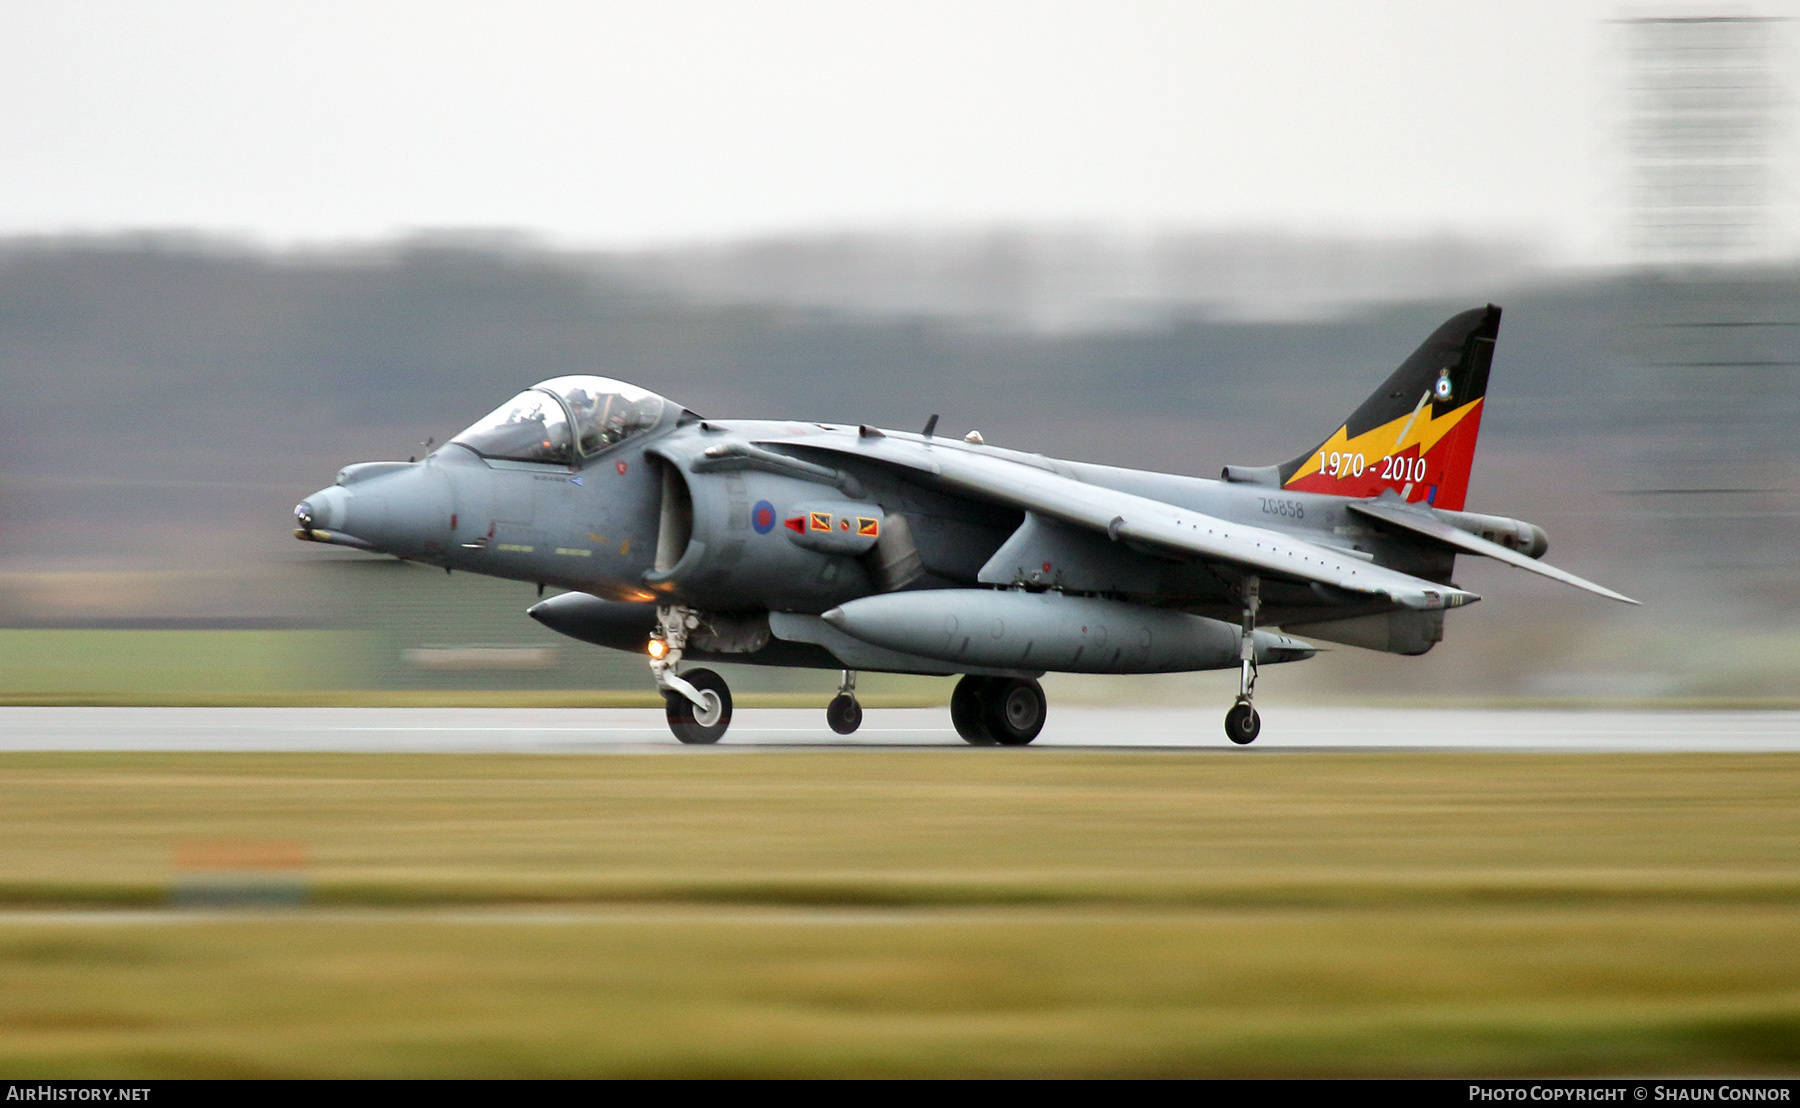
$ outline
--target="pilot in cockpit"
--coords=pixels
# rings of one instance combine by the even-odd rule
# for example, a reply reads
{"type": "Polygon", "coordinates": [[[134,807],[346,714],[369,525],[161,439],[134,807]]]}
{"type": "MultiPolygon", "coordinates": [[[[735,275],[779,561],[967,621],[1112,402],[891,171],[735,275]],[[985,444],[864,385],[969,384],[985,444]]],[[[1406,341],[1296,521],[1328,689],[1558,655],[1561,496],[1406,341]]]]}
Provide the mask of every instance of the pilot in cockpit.
{"type": "Polygon", "coordinates": [[[669,403],[652,393],[609,379],[587,376],[571,376],[546,381],[521,394],[453,439],[486,458],[570,464],[577,455],[590,456],[657,425],[669,403]]]}

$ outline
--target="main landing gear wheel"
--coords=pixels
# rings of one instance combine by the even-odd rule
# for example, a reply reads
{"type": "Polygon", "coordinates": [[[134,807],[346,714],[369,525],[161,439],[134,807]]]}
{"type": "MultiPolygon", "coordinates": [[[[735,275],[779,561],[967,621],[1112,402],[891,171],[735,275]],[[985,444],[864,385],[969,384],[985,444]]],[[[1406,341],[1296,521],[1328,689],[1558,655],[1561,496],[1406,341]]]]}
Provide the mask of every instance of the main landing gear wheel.
{"type": "Polygon", "coordinates": [[[983,676],[969,675],[962,678],[954,689],[950,706],[952,722],[959,736],[972,745],[996,745],[997,740],[989,731],[983,718],[982,705],[982,693],[992,679],[983,676]]]}
{"type": "Polygon", "coordinates": [[[732,701],[729,689],[723,678],[711,670],[699,668],[681,675],[684,679],[700,691],[704,705],[697,705],[677,691],[664,692],[667,719],[671,730],[677,739],[684,744],[715,744],[728,730],[732,714],[732,701]]]}
{"type": "Polygon", "coordinates": [[[997,745],[1020,746],[1028,744],[1039,735],[1047,715],[1047,703],[1040,685],[1034,680],[969,675],[960,680],[951,699],[952,721],[959,735],[972,745],[997,745]]]}
{"type": "Polygon", "coordinates": [[[846,735],[854,733],[860,726],[863,716],[862,706],[853,696],[846,694],[839,694],[829,704],[826,710],[827,721],[831,729],[837,734],[846,735]]]}
{"type": "Polygon", "coordinates": [[[1252,743],[1257,737],[1260,731],[1260,717],[1249,702],[1239,702],[1229,710],[1225,719],[1225,733],[1234,744],[1245,745],[1252,743]]]}
{"type": "Polygon", "coordinates": [[[1047,713],[1046,699],[1038,682],[1028,679],[993,678],[982,691],[982,716],[988,732],[999,745],[1022,746],[1033,741],[1042,729],[1047,713]]]}

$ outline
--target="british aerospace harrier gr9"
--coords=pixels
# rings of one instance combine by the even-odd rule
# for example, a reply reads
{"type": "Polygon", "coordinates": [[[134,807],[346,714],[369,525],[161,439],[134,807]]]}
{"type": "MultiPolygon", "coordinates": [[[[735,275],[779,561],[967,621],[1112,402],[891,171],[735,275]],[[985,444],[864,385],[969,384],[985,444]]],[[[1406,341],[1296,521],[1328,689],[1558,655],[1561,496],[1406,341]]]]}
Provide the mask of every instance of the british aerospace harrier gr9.
{"type": "Polygon", "coordinates": [[[598,376],[556,377],[522,392],[421,461],[353,464],[296,508],[298,538],[390,554],[429,565],[567,588],[527,613],[558,633],[645,656],[677,739],[713,743],[729,728],[733,703],[725,680],[695,663],[730,662],[844,671],[826,720],[840,734],[854,732],[863,714],[854,694],[857,671],[960,675],[949,709],[957,732],[971,744],[1026,745],[1041,731],[1047,704],[1037,678],[1046,672],[1134,674],[1237,668],[1241,689],[1224,722],[1230,740],[1249,744],[1261,730],[1253,699],[1258,666],[1312,657],[1311,639],[1406,655],[1423,654],[1442,638],[1445,613],[1480,599],[1452,582],[1458,554],[1482,555],[1617,600],[1630,599],[1541,562],[1547,536],[1530,522],[1463,511],[1501,310],[1489,305],[1450,318],[1320,445],[1279,466],[1228,466],[1216,480],[1071,462],[935,434],[935,415],[921,433],[803,422],[706,419],[651,392],[598,376]]]}

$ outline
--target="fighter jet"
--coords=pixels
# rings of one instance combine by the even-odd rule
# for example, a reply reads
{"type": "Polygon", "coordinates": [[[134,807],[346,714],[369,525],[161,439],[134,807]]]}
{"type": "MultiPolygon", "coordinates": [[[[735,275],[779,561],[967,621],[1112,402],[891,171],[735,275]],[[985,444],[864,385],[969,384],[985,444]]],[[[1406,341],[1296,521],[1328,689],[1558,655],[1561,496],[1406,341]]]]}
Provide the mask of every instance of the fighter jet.
{"type": "Polygon", "coordinates": [[[566,590],[526,613],[562,635],[645,656],[675,737],[685,743],[716,743],[732,723],[732,693],[708,661],[842,670],[841,687],[825,713],[834,732],[852,734],[863,717],[854,686],[858,671],[958,676],[949,711],[957,733],[972,745],[1027,745],[1041,732],[1048,706],[1038,678],[1047,672],[1138,674],[1237,668],[1240,690],[1224,721],[1230,741],[1247,745],[1261,732],[1254,697],[1259,666],[1313,657],[1309,639],[1404,655],[1423,655],[1442,639],[1446,613],[1480,599],[1453,582],[1457,555],[1481,555],[1620,602],[1636,601],[1544,563],[1546,532],[1525,521],[1463,510],[1502,310],[1491,305],[1451,317],[1319,445],[1280,465],[1226,466],[1218,479],[1107,467],[936,434],[937,415],[918,432],[828,423],[707,418],[639,387],[598,376],[562,376],[528,388],[420,461],[357,463],[297,506],[297,538],[566,590]]]}

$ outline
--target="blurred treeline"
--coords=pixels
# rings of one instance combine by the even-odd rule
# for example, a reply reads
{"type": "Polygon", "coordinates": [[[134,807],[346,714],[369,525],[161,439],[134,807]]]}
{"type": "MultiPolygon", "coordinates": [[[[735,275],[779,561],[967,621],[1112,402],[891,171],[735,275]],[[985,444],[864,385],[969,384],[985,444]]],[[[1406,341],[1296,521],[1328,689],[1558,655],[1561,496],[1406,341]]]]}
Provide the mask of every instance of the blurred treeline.
{"type": "Polygon", "coordinates": [[[144,669],[133,652],[220,651],[221,635],[255,636],[257,669],[194,661],[220,687],[636,687],[647,682],[637,661],[554,639],[522,616],[532,590],[293,543],[289,509],[347,462],[419,454],[534,380],[585,371],[631,380],[708,414],[919,426],[936,411],[949,429],[1059,456],[1212,475],[1224,464],[1278,462],[1314,445],[1448,314],[1492,299],[1506,307],[1470,507],[1534,520],[1551,532],[1551,560],[1646,600],[1632,612],[1493,565],[1464,563],[1463,581],[1490,599],[1453,619],[1446,643],[1421,661],[1339,651],[1280,680],[1311,692],[1448,696],[1799,696],[1793,433],[1800,401],[1800,273],[1784,269],[1601,274],[1553,270],[1516,245],[1442,240],[1381,243],[1244,235],[1126,239],[1017,231],[957,236],[838,236],[613,254],[560,252],[505,238],[429,237],[377,247],[281,252],[179,236],[31,240],[0,243],[0,616],[13,669],[0,672],[0,694],[181,686],[180,666],[144,669]],[[404,659],[421,645],[555,645],[554,665],[488,672],[422,668],[404,659]]]}

